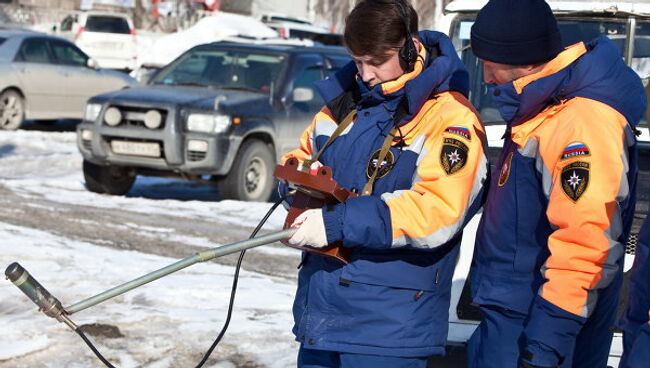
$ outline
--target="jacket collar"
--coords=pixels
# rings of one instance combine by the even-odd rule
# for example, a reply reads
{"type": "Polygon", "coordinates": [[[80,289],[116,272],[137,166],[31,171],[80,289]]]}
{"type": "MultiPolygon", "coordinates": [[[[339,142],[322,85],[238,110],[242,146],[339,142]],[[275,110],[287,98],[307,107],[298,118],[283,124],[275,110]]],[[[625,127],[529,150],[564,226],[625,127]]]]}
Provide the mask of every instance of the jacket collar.
{"type": "MultiPolygon", "coordinates": [[[[356,77],[358,72],[353,61],[349,63],[332,77],[322,81],[316,82],[315,86],[321,94],[331,111],[333,104],[362,108],[386,102],[399,105],[403,112],[400,124],[410,121],[418,112],[426,101],[436,94],[448,91],[456,91],[468,96],[469,82],[468,74],[458,56],[451,42],[447,36],[439,32],[429,31],[419,32],[419,37],[424,47],[420,50],[419,57],[412,72],[403,75],[396,80],[383,83],[370,88],[356,77]],[[349,94],[352,103],[339,104],[341,97],[349,94]]],[[[334,115],[344,115],[332,111],[334,115]]]]}
{"type": "Polygon", "coordinates": [[[548,106],[573,97],[583,97],[593,99],[606,104],[623,114],[630,125],[635,126],[644,114],[647,104],[645,92],[639,78],[634,71],[625,65],[616,46],[604,35],[586,44],[580,43],[569,47],[548,63],[542,71],[493,88],[494,100],[504,120],[510,125],[517,125],[530,119],[538,114],[548,106]]]}

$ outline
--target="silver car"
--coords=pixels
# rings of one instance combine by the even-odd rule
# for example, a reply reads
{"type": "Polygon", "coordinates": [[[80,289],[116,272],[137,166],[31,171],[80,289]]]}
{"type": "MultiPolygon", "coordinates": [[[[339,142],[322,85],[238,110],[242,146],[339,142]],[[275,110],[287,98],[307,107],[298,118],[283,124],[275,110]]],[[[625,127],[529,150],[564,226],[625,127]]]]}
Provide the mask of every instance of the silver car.
{"type": "Polygon", "coordinates": [[[82,119],[86,102],[91,96],[136,85],[137,81],[124,73],[97,68],[97,63],[69,41],[40,33],[23,30],[0,30],[0,129],[9,130],[17,130],[25,119],[39,120],[68,118],[73,119],[82,119]]]}

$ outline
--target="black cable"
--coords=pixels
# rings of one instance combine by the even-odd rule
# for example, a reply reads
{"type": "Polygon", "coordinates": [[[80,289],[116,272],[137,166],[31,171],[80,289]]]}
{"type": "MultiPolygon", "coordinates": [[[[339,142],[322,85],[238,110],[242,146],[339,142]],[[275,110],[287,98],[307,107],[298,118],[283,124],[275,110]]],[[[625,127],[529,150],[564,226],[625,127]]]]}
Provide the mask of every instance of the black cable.
{"type": "MultiPolygon", "coordinates": [[[[235,270],[231,291],[231,295],[226,320],[221,331],[202,359],[196,367],[197,368],[202,367],[225,334],[230,322],[237,288],[240,269],[246,250],[240,251],[240,253],[235,270]]],[[[276,201],[251,234],[249,239],[254,238],[275,209],[283,202],[285,198],[281,198],[277,201],[276,201]]]]}
{"type": "MultiPolygon", "coordinates": [[[[217,337],[196,367],[197,368],[201,368],[205,363],[225,334],[230,322],[232,314],[240,270],[241,266],[246,250],[240,251],[240,254],[236,266],[231,289],[231,293],[226,320],[222,329],[217,337]]],[[[81,330],[79,327],[75,331],[84,341],[101,362],[105,364],[107,368],[115,368],[96,348],[81,330]]],[[[254,238],[273,212],[286,198],[282,197],[277,201],[276,201],[258,224],[249,237],[249,239],[254,238]]]]}
{"type": "Polygon", "coordinates": [[[85,335],[80,328],[75,329],[75,330],[78,334],[84,341],[93,352],[107,367],[111,368],[115,368],[95,347],[85,335]]]}

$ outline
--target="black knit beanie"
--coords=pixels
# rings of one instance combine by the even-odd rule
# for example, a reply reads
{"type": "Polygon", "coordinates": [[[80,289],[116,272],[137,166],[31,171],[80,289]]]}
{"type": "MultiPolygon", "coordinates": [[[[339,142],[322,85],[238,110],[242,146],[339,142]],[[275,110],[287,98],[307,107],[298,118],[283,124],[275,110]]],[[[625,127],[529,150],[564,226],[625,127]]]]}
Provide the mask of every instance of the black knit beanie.
{"type": "Polygon", "coordinates": [[[471,29],[471,46],[475,55],[482,59],[502,64],[515,65],[532,65],[549,61],[562,51],[562,43],[556,20],[548,4],[542,0],[490,0],[479,12],[471,29]]]}

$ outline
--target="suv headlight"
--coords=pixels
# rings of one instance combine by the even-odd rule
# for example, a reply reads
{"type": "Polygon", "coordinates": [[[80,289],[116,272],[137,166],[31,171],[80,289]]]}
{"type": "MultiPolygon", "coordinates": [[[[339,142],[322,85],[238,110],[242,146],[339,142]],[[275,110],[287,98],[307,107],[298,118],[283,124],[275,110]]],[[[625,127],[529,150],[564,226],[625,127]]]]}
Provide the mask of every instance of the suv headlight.
{"type": "Polygon", "coordinates": [[[196,132],[215,133],[219,133],[224,131],[231,125],[231,119],[229,115],[215,114],[209,114],[193,113],[188,115],[186,126],[188,131],[196,132]]]}
{"type": "Polygon", "coordinates": [[[87,103],[86,106],[85,110],[84,119],[90,121],[95,121],[98,117],[101,111],[102,106],[101,104],[93,103],[87,103]]]}

